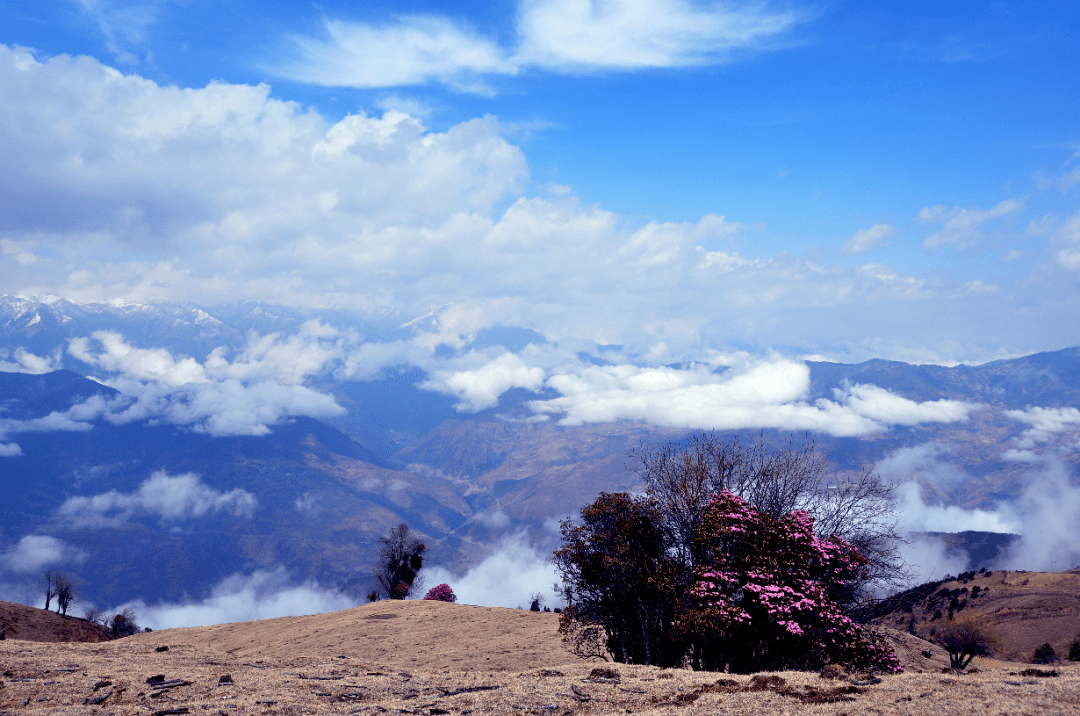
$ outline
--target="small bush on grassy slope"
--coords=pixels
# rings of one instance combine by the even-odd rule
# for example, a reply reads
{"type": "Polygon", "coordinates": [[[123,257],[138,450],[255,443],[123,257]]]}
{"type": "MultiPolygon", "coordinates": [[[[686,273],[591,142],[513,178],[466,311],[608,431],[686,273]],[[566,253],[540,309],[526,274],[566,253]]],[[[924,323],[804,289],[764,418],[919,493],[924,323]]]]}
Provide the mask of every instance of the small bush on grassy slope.
{"type": "Polygon", "coordinates": [[[956,669],[964,669],[975,656],[989,655],[997,643],[997,637],[984,619],[971,617],[956,620],[943,626],[937,634],[936,641],[946,650],[950,657],[950,665],[956,669]]]}
{"type": "Polygon", "coordinates": [[[458,599],[448,584],[443,583],[436,586],[429,590],[423,599],[428,600],[454,603],[458,599]]]}
{"type": "Polygon", "coordinates": [[[1047,664],[1051,663],[1057,660],[1057,655],[1052,645],[1048,643],[1045,643],[1035,649],[1034,656],[1034,663],[1047,664]]]}
{"type": "Polygon", "coordinates": [[[1069,653],[1068,657],[1070,661],[1080,661],[1080,639],[1076,639],[1070,646],[1069,653]]]}

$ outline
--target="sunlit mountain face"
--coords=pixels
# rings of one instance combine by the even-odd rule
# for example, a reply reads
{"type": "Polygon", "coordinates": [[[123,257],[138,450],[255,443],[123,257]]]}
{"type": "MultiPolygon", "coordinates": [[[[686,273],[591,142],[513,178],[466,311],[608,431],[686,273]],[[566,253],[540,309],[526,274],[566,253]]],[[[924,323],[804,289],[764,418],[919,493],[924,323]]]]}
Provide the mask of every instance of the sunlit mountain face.
{"type": "Polygon", "coordinates": [[[994,559],[1026,569],[1061,569],[1079,562],[1071,538],[1080,522],[1075,480],[1080,289],[1080,139],[1077,135],[1078,16],[1068,3],[926,8],[909,4],[716,3],[681,0],[323,3],[318,8],[236,0],[218,4],[144,2],[7,3],[0,8],[0,507],[0,597],[35,603],[42,571],[58,568],[81,579],[84,606],[136,607],[150,626],[294,613],[349,605],[369,593],[377,538],[404,520],[426,540],[432,584],[449,581],[464,601],[515,606],[551,589],[559,523],[604,491],[642,489],[632,453],[702,430],[773,444],[810,439],[830,457],[838,477],[872,469],[896,485],[897,517],[916,578],[962,571],[969,553],[936,533],[1018,534],[994,559]]]}

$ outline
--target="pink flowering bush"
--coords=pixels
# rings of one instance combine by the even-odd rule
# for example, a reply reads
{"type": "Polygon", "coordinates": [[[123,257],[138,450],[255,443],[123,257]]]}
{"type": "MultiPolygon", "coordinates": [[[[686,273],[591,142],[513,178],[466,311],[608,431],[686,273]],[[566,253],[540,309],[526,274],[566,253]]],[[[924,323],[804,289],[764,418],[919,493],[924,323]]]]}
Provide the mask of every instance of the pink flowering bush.
{"type": "Polygon", "coordinates": [[[685,602],[679,626],[690,645],[694,667],[715,670],[727,667],[736,672],[817,668],[829,662],[893,673],[903,670],[891,647],[877,636],[864,631],[842,612],[839,597],[848,584],[860,578],[867,562],[852,545],[835,536],[820,538],[814,534],[813,520],[803,511],[794,511],[776,520],[729,492],[723,490],[707,506],[697,537],[699,553],[706,557],[695,570],[695,584],[685,602]]]}
{"type": "Polygon", "coordinates": [[[429,600],[455,603],[457,598],[448,584],[443,583],[436,586],[429,590],[423,598],[425,600],[429,600]]]}

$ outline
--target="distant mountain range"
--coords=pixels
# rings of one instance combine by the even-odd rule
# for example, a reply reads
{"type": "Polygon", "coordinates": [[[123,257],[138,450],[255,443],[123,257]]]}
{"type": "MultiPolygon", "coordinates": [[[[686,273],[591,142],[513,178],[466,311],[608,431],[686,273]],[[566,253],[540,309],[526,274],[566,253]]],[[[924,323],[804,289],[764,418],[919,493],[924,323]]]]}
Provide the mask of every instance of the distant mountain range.
{"type": "MultiPolygon", "coordinates": [[[[271,426],[269,434],[213,437],[203,431],[150,418],[119,423],[100,413],[87,419],[88,429],[53,430],[42,424],[8,436],[21,453],[0,458],[0,554],[7,548],[8,580],[33,560],[27,536],[52,537],[74,550],[55,565],[79,574],[89,601],[115,605],[140,596],[147,601],[201,599],[227,575],[285,566],[295,577],[346,590],[358,599],[368,588],[377,539],[403,520],[427,539],[431,562],[459,572],[481,561],[500,540],[516,532],[543,551],[556,544],[558,520],[574,513],[601,492],[640,488],[630,451],[686,436],[685,430],[625,422],[567,427],[532,420],[528,402],[538,396],[520,387],[502,393],[497,407],[474,413],[457,412],[454,398],[421,387],[429,376],[419,367],[403,365],[385,370],[372,380],[321,379],[312,387],[333,396],[346,413],[321,420],[300,416],[271,426]]],[[[863,437],[815,437],[838,471],[861,471],[904,449],[932,444],[956,480],[925,480],[921,490],[928,501],[965,508],[986,507],[1018,497],[1030,479],[1031,463],[1007,457],[1033,426],[1006,411],[1080,406],[1080,349],[1074,348],[974,366],[939,367],[878,360],[852,365],[810,361],[810,402],[853,384],[872,384],[914,401],[960,400],[983,404],[966,422],[901,425],[863,437]]],[[[119,333],[132,345],[205,360],[215,348],[240,349],[252,334],[291,333],[313,318],[386,341],[408,337],[397,316],[376,325],[336,312],[307,312],[254,303],[211,308],[182,303],[113,306],[1,297],[0,360],[15,361],[18,348],[50,359],[58,370],[42,374],[0,373],[0,425],[29,425],[96,397],[115,400],[118,390],[89,379],[97,370],[66,351],[69,340],[105,330],[119,333]]],[[[523,344],[543,339],[523,328],[478,335],[475,340],[523,344]]],[[[1060,453],[1069,470],[1075,468],[1076,450],[1060,453]]],[[[765,431],[766,440],[782,439],[779,431],[765,431]]],[[[1072,427],[1053,438],[1076,433],[1072,427]]]]}

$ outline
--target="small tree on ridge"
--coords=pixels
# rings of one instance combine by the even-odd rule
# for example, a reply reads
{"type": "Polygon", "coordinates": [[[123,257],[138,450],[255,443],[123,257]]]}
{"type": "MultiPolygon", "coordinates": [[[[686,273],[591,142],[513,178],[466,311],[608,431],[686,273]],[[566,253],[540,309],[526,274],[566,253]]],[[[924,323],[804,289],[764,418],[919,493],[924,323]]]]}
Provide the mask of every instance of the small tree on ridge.
{"type": "Polygon", "coordinates": [[[422,589],[423,581],[419,575],[424,560],[425,544],[415,537],[406,523],[401,523],[396,527],[392,528],[386,536],[380,539],[379,554],[375,569],[375,578],[389,599],[404,599],[422,589]]]}

